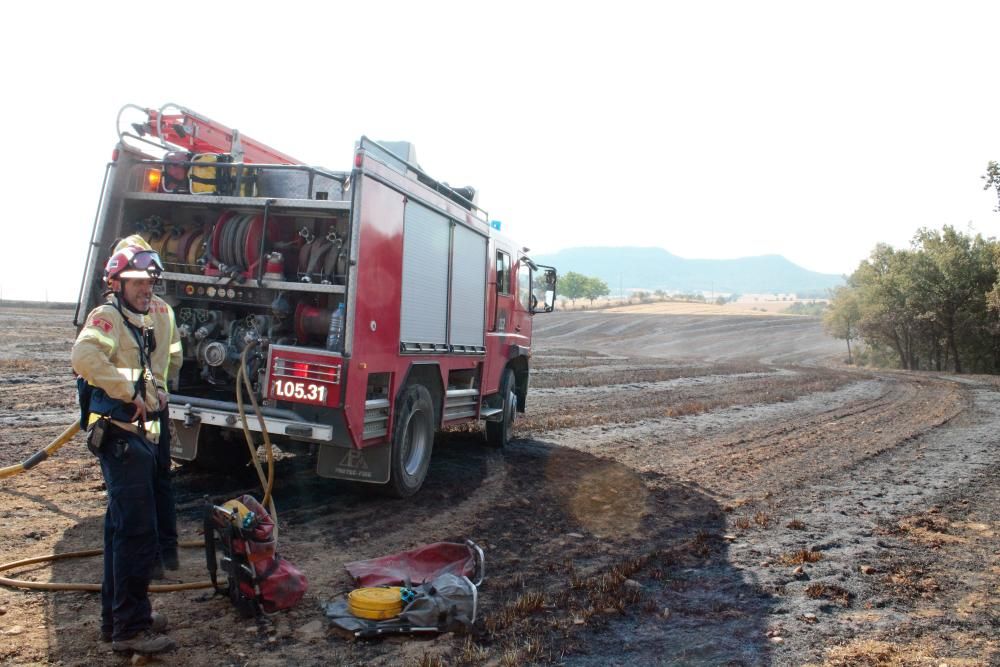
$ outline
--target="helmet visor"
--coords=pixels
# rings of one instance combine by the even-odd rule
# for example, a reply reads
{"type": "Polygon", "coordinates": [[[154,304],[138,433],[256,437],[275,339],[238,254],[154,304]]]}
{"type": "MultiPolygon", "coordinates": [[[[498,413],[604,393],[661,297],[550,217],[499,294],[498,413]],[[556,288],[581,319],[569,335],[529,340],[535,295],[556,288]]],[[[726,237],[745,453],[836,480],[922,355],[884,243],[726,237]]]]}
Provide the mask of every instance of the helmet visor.
{"type": "Polygon", "coordinates": [[[165,269],[157,252],[143,250],[135,254],[129,261],[127,268],[119,274],[119,278],[158,278],[165,269]]]}
{"type": "Polygon", "coordinates": [[[159,273],[163,272],[164,267],[157,252],[150,250],[136,253],[130,262],[130,268],[139,269],[137,270],[159,273]]]}

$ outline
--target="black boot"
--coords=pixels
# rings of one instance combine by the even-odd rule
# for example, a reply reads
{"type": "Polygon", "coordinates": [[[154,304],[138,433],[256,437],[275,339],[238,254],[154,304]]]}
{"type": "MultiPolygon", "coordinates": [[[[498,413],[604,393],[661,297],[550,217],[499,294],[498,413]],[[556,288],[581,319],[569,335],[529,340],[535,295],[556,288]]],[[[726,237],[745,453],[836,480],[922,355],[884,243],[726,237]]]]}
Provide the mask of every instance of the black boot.
{"type": "Polygon", "coordinates": [[[166,570],[175,571],[179,569],[179,556],[177,547],[166,548],[162,551],[161,556],[162,565],[166,570]]]}

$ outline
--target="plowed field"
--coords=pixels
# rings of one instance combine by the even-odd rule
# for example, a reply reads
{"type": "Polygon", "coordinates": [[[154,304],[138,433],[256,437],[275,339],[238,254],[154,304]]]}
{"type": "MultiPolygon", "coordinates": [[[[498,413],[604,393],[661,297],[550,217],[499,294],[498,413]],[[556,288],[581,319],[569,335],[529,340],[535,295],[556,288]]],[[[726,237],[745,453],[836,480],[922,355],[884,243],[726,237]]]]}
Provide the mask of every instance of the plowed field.
{"type": "MultiPolygon", "coordinates": [[[[307,574],[311,589],[297,609],[257,620],[239,620],[227,600],[197,591],[156,595],[153,605],[167,614],[180,649],[156,662],[182,665],[481,665],[1000,665],[1000,395],[995,378],[857,370],[841,365],[842,343],[825,337],[816,319],[795,317],[573,312],[538,316],[528,409],[515,426],[515,441],[503,454],[485,447],[480,433],[457,430],[438,435],[427,484],[415,498],[395,502],[316,476],[308,455],[280,455],[275,496],[281,521],[281,552],[307,574]],[[473,634],[351,642],[331,633],[319,605],[351,589],[342,564],[435,541],[475,539],[486,551],[488,577],[481,588],[479,614],[473,634]]],[[[0,466],[17,463],[44,446],[74,419],[75,397],[68,359],[74,333],[69,311],[0,307],[0,466]]],[[[0,561],[99,546],[105,497],[99,469],[79,438],[32,471],[0,482],[0,561]]],[[[0,662],[10,664],[127,665],[99,640],[99,600],[94,594],[31,592],[0,587],[0,662]]],[[[196,539],[203,495],[224,499],[255,488],[250,475],[216,476],[178,466],[175,477],[183,538],[196,539]]],[[[15,575],[39,581],[98,581],[100,557],[22,569],[15,575]]],[[[203,555],[188,550],[173,582],[205,579],[203,555]]]]}

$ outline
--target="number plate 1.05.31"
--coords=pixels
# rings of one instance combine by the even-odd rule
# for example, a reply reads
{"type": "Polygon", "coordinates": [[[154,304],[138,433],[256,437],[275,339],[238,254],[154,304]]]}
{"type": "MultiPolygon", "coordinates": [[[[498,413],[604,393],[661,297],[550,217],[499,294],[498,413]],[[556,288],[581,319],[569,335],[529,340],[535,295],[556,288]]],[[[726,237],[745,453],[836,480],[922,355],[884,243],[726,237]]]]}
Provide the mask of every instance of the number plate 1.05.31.
{"type": "Polygon", "coordinates": [[[272,346],[269,351],[268,370],[268,397],[273,400],[294,402],[336,407],[340,401],[342,360],[339,355],[310,352],[279,346],[272,346]]]}

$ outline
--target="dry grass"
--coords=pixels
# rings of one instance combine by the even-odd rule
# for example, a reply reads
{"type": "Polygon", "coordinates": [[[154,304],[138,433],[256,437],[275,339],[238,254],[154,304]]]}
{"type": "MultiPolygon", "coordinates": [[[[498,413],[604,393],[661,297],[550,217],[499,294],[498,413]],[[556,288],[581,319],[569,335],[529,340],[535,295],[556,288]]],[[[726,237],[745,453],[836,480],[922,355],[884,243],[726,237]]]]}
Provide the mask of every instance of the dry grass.
{"type": "Polygon", "coordinates": [[[808,597],[814,599],[828,599],[838,604],[843,607],[849,606],[852,595],[849,591],[839,586],[831,584],[825,584],[817,582],[809,585],[805,592],[808,597]]]}
{"type": "Polygon", "coordinates": [[[897,533],[905,534],[908,539],[933,546],[940,546],[944,544],[960,544],[968,542],[968,538],[959,535],[951,534],[951,526],[949,521],[943,517],[932,515],[920,515],[901,519],[897,525],[897,533]]]}
{"type": "Polygon", "coordinates": [[[616,313],[690,315],[752,316],[760,316],[777,317],[794,316],[780,312],[768,312],[765,307],[773,305],[774,311],[779,311],[790,306],[792,302],[777,302],[741,303],[727,304],[723,306],[698,302],[656,302],[607,308],[603,312],[616,313]]]}
{"type": "Polygon", "coordinates": [[[460,662],[464,664],[480,664],[486,661],[490,655],[490,651],[486,648],[476,644],[472,637],[466,637],[460,653],[460,662]]]}
{"type": "MultiPolygon", "coordinates": [[[[707,387],[688,387],[681,389],[660,387],[648,388],[638,401],[634,392],[586,392],[574,393],[571,387],[557,397],[545,397],[544,404],[558,403],[558,408],[531,411],[518,421],[517,437],[535,437],[538,433],[565,428],[576,428],[667,417],[672,418],[715,412],[735,405],[768,404],[792,401],[804,395],[837,389],[853,379],[847,374],[811,369],[800,369],[798,373],[775,376],[743,378],[738,382],[727,382],[707,387]]],[[[567,382],[575,386],[597,382],[597,386],[629,383],[619,381],[630,374],[626,371],[617,372],[602,379],[589,373],[566,374],[560,380],[548,379],[549,384],[567,382]]],[[[539,386],[535,380],[545,376],[532,375],[531,387],[539,386]]],[[[684,376],[698,377],[689,370],[684,376]]]]}
{"type": "Polygon", "coordinates": [[[845,646],[830,649],[825,665],[831,667],[879,667],[898,664],[895,659],[899,657],[899,651],[895,645],[885,642],[870,640],[865,640],[845,646]]]}
{"type": "Polygon", "coordinates": [[[782,564],[787,566],[804,564],[817,562],[822,559],[822,554],[817,551],[804,549],[783,555],[778,559],[782,564]]]}
{"type": "MultiPolygon", "coordinates": [[[[574,368],[561,365],[558,370],[537,369],[531,376],[530,384],[532,388],[602,387],[606,386],[661,382],[683,378],[697,377],[707,375],[717,375],[738,374],[754,372],[767,372],[764,368],[756,366],[736,366],[726,369],[715,367],[699,367],[668,365],[638,365],[625,369],[617,368],[609,370],[593,364],[588,366],[574,368]]],[[[629,359],[626,363],[635,364],[634,360],[629,359]]]]}
{"type": "Polygon", "coordinates": [[[907,564],[895,566],[887,576],[887,581],[894,591],[899,595],[912,598],[920,597],[929,598],[942,589],[937,580],[923,569],[915,565],[907,564]]]}
{"type": "Polygon", "coordinates": [[[805,530],[806,524],[798,519],[793,519],[786,524],[786,528],[793,530],[805,530]]]}
{"type": "Polygon", "coordinates": [[[543,593],[536,591],[528,591],[516,599],[512,606],[512,612],[520,616],[526,616],[542,608],[545,602],[543,593]]]}
{"type": "Polygon", "coordinates": [[[823,667],[914,667],[921,666],[936,667],[940,665],[951,667],[983,667],[994,664],[995,652],[988,649],[980,654],[980,658],[966,658],[944,655],[936,648],[931,640],[925,639],[904,643],[894,643],[877,640],[866,639],[829,649],[823,667]]]}
{"type": "Polygon", "coordinates": [[[42,361],[31,359],[0,359],[0,372],[29,372],[41,370],[43,367],[42,361]]]}
{"type": "Polygon", "coordinates": [[[700,401],[687,401],[667,408],[664,413],[666,417],[679,417],[687,415],[692,415],[701,414],[707,412],[711,409],[707,403],[700,401]]]}

